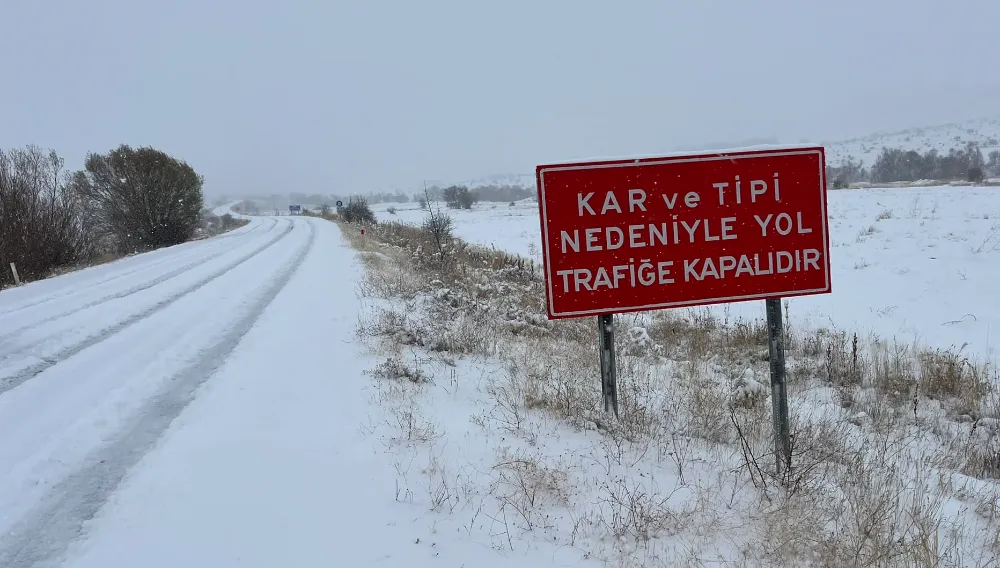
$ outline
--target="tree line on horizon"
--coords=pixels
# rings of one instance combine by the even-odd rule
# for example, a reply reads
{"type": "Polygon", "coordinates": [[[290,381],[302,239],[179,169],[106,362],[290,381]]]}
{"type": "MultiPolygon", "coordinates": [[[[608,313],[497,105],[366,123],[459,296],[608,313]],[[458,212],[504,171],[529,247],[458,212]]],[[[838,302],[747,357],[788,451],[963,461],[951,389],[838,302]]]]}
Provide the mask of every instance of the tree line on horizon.
{"type": "Polygon", "coordinates": [[[992,176],[1000,176],[1000,150],[992,150],[985,158],[978,143],[970,142],[963,147],[951,149],[947,154],[943,154],[934,149],[922,153],[912,150],[883,147],[875,161],[869,168],[863,161],[855,162],[850,158],[841,166],[827,166],[827,179],[834,189],[845,188],[855,183],[876,183],[913,182],[921,180],[931,180],[945,182],[964,181],[978,183],[992,176]]]}
{"type": "Polygon", "coordinates": [[[88,153],[82,169],[74,171],[65,169],[65,161],[54,151],[31,146],[0,151],[0,288],[15,282],[9,264],[14,263],[22,280],[44,278],[61,268],[87,264],[103,258],[114,257],[182,243],[192,238],[202,225],[204,178],[185,162],[152,147],[132,147],[124,144],[105,153],[88,153]]]}
{"type": "MultiPolygon", "coordinates": [[[[994,149],[985,158],[979,144],[969,143],[965,147],[952,149],[946,155],[933,150],[921,154],[917,151],[884,147],[875,162],[870,167],[861,161],[850,159],[838,166],[827,166],[827,181],[835,189],[846,188],[852,184],[865,182],[874,183],[911,182],[921,180],[980,182],[991,176],[1000,176],[1000,151],[994,149]]],[[[536,197],[536,188],[507,184],[493,184],[470,188],[466,185],[428,186],[426,190],[410,195],[402,191],[376,191],[348,195],[293,192],[249,197],[241,205],[245,212],[286,211],[289,204],[295,204],[332,209],[339,200],[344,204],[361,197],[367,204],[394,203],[416,203],[422,208],[426,208],[426,199],[446,203],[449,208],[470,208],[478,202],[511,202],[536,197]]],[[[223,197],[220,202],[232,199],[223,197]]]]}
{"type": "Polygon", "coordinates": [[[426,190],[411,194],[401,191],[377,191],[347,195],[334,193],[327,194],[295,192],[280,194],[229,197],[225,196],[216,199],[220,203],[236,200],[257,201],[256,209],[261,212],[270,210],[287,211],[288,205],[295,204],[316,207],[334,207],[338,200],[345,204],[352,199],[363,197],[368,204],[393,203],[417,203],[428,198],[434,201],[449,202],[447,194],[457,198],[449,200],[460,208],[466,203],[474,204],[479,201],[496,202],[509,202],[535,197],[536,193],[535,187],[525,187],[516,185],[500,184],[478,186],[471,188],[466,185],[454,185],[448,186],[430,185],[426,190]]]}

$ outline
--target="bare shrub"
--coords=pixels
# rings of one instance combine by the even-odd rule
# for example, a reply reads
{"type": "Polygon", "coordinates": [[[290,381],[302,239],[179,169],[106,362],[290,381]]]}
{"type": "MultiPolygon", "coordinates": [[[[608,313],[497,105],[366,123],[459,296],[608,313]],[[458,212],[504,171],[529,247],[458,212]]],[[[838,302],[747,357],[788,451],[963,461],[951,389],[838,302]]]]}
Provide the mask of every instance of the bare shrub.
{"type": "MultiPolygon", "coordinates": [[[[981,479],[1000,480],[1000,393],[995,390],[988,394],[984,405],[986,415],[974,420],[970,426],[960,434],[953,450],[956,455],[954,466],[963,473],[981,479]]],[[[1000,376],[994,371],[990,379],[993,384],[1000,384],[1000,376]]]]}
{"type": "Polygon", "coordinates": [[[434,250],[440,263],[447,259],[447,253],[453,240],[453,223],[451,217],[439,210],[431,210],[423,223],[422,228],[428,235],[434,246],[434,250]]]}
{"type": "Polygon", "coordinates": [[[132,148],[127,145],[122,145],[106,154],[88,154],[84,170],[73,175],[71,187],[82,199],[97,229],[114,240],[119,252],[129,252],[178,244],[191,238],[198,226],[203,202],[202,188],[203,180],[188,164],[151,147],[132,148]]]}
{"type": "Polygon", "coordinates": [[[679,311],[668,311],[654,312],[651,316],[651,322],[647,330],[653,341],[663,346],[665,355],[683,360],[696,361],[705,359],[717,344],[716,335],[720,328],[719,322],[714,318],[706,314],[692,310],[687,312],[679,311]]]}
{"type": "Polygon", "coordinates": [[[486,393],[490,398],[490,406],[481,416],[476,419],[480,425],[487,428],[493,426],[507,432],[519,434],[526,434],[527,410],[525,403],[525,385],[518,376],[508,370],[504,375],[502,379],[490,381],[486,386],[486,393]]]}
{"type": "Polygon", "coordinates": [[[390,357],[372,369],[372,374],[379,378],[394,380],[403,380],[415,383],[424,383],[429,382],[429,379],[420,369],[412,368],[400,359],[395,357],[390,357]]]}
{"type": "Polygon", "coordinates": [[[418,346],[424,345],[427,332],[420,321],[413,315],[387,307],[376,307],[370,317],[359,319],[356,332],[359,337],[374,337],[388,341],[395,345],[418,346]]]}
{"type": "MultiPolygon", "coordinates": [[[[898,441],[886,436],[868,437],[859,447],[833,449],[835,457],[812,476],[812,482],[802,490],[780,494],[764,512],[760,542],[763,546],[763,557],[783,565],[848,566],[965,566],[959,553],[964,539],[959,526],[945,520],[944,510],[945,498],[932,471],[919,465],[900,472],[902,454],[898,441]]],[[[842,433],[838,433],[828,440],[837,445],[842,433]]]]}
{"type": "Polygon", "coordinates": [[[919,385],[920,392],[925,396],[950,403],[951,407],[959,412],[970,413],[978,413],[981,405],[989,391],[989,384],[986,378],[989,372],[988,366],[978,367],[957,352],[938,350],[921,352],[918,357],[920,366],[919,385]]]}
{"type": "Polygon", "coordinates": [[[644,477],[647,481],[643,483],[624,475],[602,482],[600,488],[601,495],[599,499],[600,519],[615,537],[630,537],[638,541],[647,541],[656,537],[676,534],[683,528],[685,519],[691,515],[691,510],[682,507],[685,500],[677,498],[683,487],[676,485],[666,490],[662,489],[654,477],[650,474],[644,477]]]}
{"type": "Polygon", "coordinates": [[[1000,250],[1000,224],[994,224],[991,228],[982,242],[977,246],[971,249],[973,253],[978,254],[985,252],[992,252],[1000,250]]]}
{"type": "Polygon", "coordinates": [[[618,396],[620,415],[617,424],[622,434],[627,440],[637,443],[653,439],[661,434],[664,427],[664,418],[662,392],[663,369],[655,365],[651,365],[645,358],[635,357],[622,357],[618,362],[618,378],[620,382],[618,396]]]}
{"type": "Polygon", "coordinates": [[[437,512],[453,513],[461,499],[459,492],[460,481],[458,476],[452,476],[440,457],[432,450],[428,457],[427,465],[422,469],[428,500],[429,510],[437,512]]]}
{"type": "Polygon", "coordinates": [[[584,347],[578,343],[554,339],[542,336],[519,345],[510,346],[503,354],[509,374],[523,378],[525,384],[523,404],[527,409],[544,409],[559,417],[580,424],[584,422],[593,423],[599,403],[599,391],[595,387],[596,382],[582,379],[594,376],[595,347],[584,347]],[[542,348],[552,352],[552,356],[547,362],[536,355],[542,348]]]}
{"type": "Polygon", "coordinates": [[[13,276],[9,270],[9,263],[15,263],[22,280],[32,280],[45,277],[58,268],[86,261],[96,254],[95,244],[78,198],[68,187],[62,170],[64,162],[53,150],[46,154],[37,147],[29,146],[23,149],[0,150],[0,259],[0,287],[13,284],[13,276]]]}
{"type": "Polygon", "coordinates": [[[403,266],[396,260],[380,251],[368,251],[358,254],[368,273],[379,276],[366,279],[358,284],[362,294],[367,297],[386,299],[399,298],[408,301],[413,300],[428,287],[426,279],[403,266]]]}
{"type": "Polygon", "coordinates": [[[409,387],[404,386],[402,391],[397,393],[392,397],[384,398],[382,405],[387,411],[385,423],[393,434],[389,439],[389,444],[417,444],[433,442],[442,436],[436,425],[425,417],[414,398],[413,393],[407,390],[409,387]]]}
{"type": "Polygon", "coordinates": [[[819,543],[828,558],[835,558],[855,566],[886,566],[900,563],[909,556],[930,554],[937,558],[938,550],[928,550],[932,540],[936,542],[942,503],[939,496],[932,493],[925,476],[916,477],[913,488],[907,488],[900,477],[885,474],[889,464],[882,462],[885,456],[876,452],[863,452],[847,465],[843,482],[838,484],[839,492],[827,505],[838,522],[840,532],[830,535],[819,543]]]}
{"type": "Polygon", "coordinates": [[[758,319],[749,321],[739,320],[728,326],[722,330],[726,340],[725,345],[736,351],[751,352],[767,349],[768,343],[768,329],[766,323],[762,320],[758,319]]]}
{"type": "Polygon", "coordinates": [[[906,347],[876,339],[870,347],[870,384],[877,389],[879,393],[894,403],[912,399],[917,385],[917,374],[914,361],[906,347]]]}
{"type": "Polygon", "coordinates": [[[679,376],[678,393],[685,409],[685,419],[681,432],[686,435],[716,443],[729,443],[733,441],[735,432],[730,426],[730,396],[722,385],[710,380],[705,380],[688,365],[688,374],[679,376]]]}
{"type": "Polygon", "coordinates": [[[431,351],[448,352],[458,354],[477,354],[491,356],[497,354],[499,329],[490,320],[491,314],[487,311],[464,312],[458,310],[442,315],[435,314],[431,321],[430,332],[425,344],[431,351]]]}
{"type": "Polygon", "coordinates": [[[1000,480],[1000,437],[995,431],[977,435],[975,431],[969,438],[969,442],[966,448],[965,458],[959,471],[975,478],[1000,480]]]}
{"type": "Polygon", "coordinates": [[[373,225],[377,224],[377,219],[366,198],[359,196],[350,198],[347,204],[337,208],[337,213],[340,219],[347,223],[365,225],[373,225]]]}
{"type": "Polygon", "coordinates": [[[828,332],[824,330],[811,337],[807,343],[815,346],[815,351],[822,353],[822,378],[835,387],[840,405],[844,408],[851,408],[854,403],[854,394],[861,385],[865,370],[863,366],[862,355],[859,349],[859,338],[856,333],[851,336],[843,332],[828,332]]]}
{"type": "Polygon", "coordinates": [[[514,512],[519,523],[524,530],[532,530],[545,522],[546,516],[543,512],[546,507],[567,505],[569,492],[567,472],[541,465],[539,457],[504,446],[499,449],[496,463],[493,467],[495,477],[489,492],[498,502],[500,512],[508,509],[514,512]]]}

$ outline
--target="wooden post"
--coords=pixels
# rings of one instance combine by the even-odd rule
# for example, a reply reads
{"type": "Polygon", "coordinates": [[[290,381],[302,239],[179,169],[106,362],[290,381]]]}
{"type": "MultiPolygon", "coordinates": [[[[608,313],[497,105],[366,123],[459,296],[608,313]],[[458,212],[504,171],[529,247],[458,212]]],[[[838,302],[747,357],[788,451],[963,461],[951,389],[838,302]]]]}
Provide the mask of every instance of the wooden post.
{"type": "Polygon", "coordinates": [[[16,285],[21,285],[21,281],[14,262],[10,262],[10,267],[16,285]]]}

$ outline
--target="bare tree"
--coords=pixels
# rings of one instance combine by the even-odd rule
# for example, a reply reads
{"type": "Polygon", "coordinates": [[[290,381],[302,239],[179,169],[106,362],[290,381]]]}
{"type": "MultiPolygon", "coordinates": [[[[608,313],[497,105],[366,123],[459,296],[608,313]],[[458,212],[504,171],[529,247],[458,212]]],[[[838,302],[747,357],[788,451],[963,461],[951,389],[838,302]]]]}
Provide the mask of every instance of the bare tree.
{"type": "Polygon", "coordinates": [[[13,279],[7,268],[10,262],[16,263],[20,276],[28,280],[47,276],[53,269],[80,261],[92,253],[91,242],[79,204],[72,192],[68,191],[63,172],[64,161],[53,151],[45,152],[33,145],[24,149],[0,150],[0,228],[0,284],[9,284],[13,279]]]}
{"type": "Polygon", "coordinates": [[[430,195],[425,188],[425,194],[423,199],[427,204],[428,215],[422,223],[422,227],[430,236],[436,249],[435,253],[442,264],[446,258],[446,250],[453,237],[453,222],[451,218],[448,214],[441,211],[440,205],[432,202],[430,195]]]}
{"type": "Polygon", "coordinates": [[[367,225],[373,225],[377,224],[377,219],[366,198],[362,196],[350,198],[347,204],[338,208],[338,214],[342,220],[348,223],[353,223],[367,225]]]}

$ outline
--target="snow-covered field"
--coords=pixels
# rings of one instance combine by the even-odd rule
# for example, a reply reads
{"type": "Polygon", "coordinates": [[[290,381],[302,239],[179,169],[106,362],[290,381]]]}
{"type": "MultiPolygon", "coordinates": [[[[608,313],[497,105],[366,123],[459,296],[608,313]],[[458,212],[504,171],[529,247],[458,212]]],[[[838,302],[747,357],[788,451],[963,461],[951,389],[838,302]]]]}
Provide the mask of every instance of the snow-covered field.
{"type": "MultiPolygon", "coordinates": [[[[834,293],[790,300],[788,308],[798,347],[791,363],[797,384],[789,398],[800,478],[784,493],[762,463],[773,459],[767,363],[758,350],[763,307],[759,301],[711,308],[731,325],[741,317],[757,321],[708,338],[698,326],[698,310],[677,310],[684,316],[653,334],[656,318],[624,317],[619,320],[619,380],[624,408],[621,423],[601,414],[593,321],[555,326],[538,323],[520,307],[542,292],[496,273],[470,276],[468,284],[445,285],[408,267],[373,272],[364,326],[388,359],[377,371],[381,404],[397,415],[392,433],[372,430],[396,456],[405,502],[430,511],[443,534],[487,526],[490,546],[523,557],[550,554],[547,543],[561,544],[557,564],[597,558],[611,566],[965,566],[990,567],[1000,556],[1000,488],[982,466],[999,449],[1000,399],[981,396],[981,380],[997,386],[995,341],[1000,315],[994,284],[1000,274],[1000,191],[937,187],[907,190],[854,190],[829,193],[834,293]],[[862,333],[856,346],[817,332],[817,326],[862,333]],[[935,359],[919,348],[951,349],[979,362],[968,364],[961,355],[935,359]],[[844,366],[863,370],[866,378],[842,380],[844,366]],[[418,465],[433,464],[431,481],[418,465]]],[[[457,235],[471,242],[540,260],[538,210],[530,200],[512,205],[483,203],[470,211],[450,211],[457,235]]],[[[378,218],[418,225],[427,215],[411,204],[377,205],[378,218]]],[[[386,265],[385,255],[375,251],[374,265],[386,265]]]]}
{"type": "MultiPolygon", "coordinates": [[[[789,311],[793,326],[834,327],[906,342],[917,341],[932,347],[961,349],[979,356],[996,358],[1000,337],[1000,190],[989,188],[932,187],[916,189],[885,189],[834,191],[828,193],[833,294],[789,299],[789,311]]],[[[458,235],[469,242],[517,253],[541,263],[540,230],[537,204],[529,199],[515,204],[480,203],[475,209],[450,211],[458,235]]],[[[395,219],[418,225],[426,215],[413,204],[380,204],[372,207],[381,220],[395,219]],[[394,216],[385,211],[390,206],[398,210],[394,216]]],[[[719,313],[728,312],[730,319],[763,317],[763,302],[743,302],[712,308],[719,313]]]]}
{"type": "MultiPolygon", "coordinates": [[[[757,566],[778,558],[813,558],[824,566],[992,566],[1000,549],[1000,488],[970,467],[970,454],[996,446],[997,414],[926,399],[898,414],[862,388],[849,395],[815,380],[794,384],[790,409],[796,422],[796,464],[809,464],[795,496],[784,495],[758,470],[750,472],[729,420],[738,420],[750,450],[763,457],[771,441],[765,362],[708,342],[708,352],[665,350],[631,328],[621,335],[622,422],[594,412],[600,392],[590,322],[580,322],[586,340],[576,340],[574,324],[547,328],[515,301],[523,293],[538,294],[537,283],[475,277],[450,289],[371,236],[351,232],[361,263],[331,222],[307,217],[259,217],[232,233],[129,258],[0,292],[0,552],[0,566],[132,567],[203,566],[757,566]]],[[[828,325],[941,347],[960,346],[981,358],[996,357],[992,347],[1000,306],[991,294],[1000,271],[1000,191],[926,187],[913,190],[838,191],[830,193],[834,294],[790,300],[793,330],[828,325]]],[[[529,201],[452,212],[459,236],[539,260],[537,208],[529,201]]],[[[425,213],[403,204],[392,216],[382,204],[378,217],[419,224],[425,213]]],[[[727,318],[762,317],[762,305],[730,305],[727,318]]]]}

